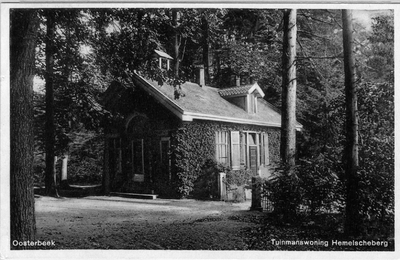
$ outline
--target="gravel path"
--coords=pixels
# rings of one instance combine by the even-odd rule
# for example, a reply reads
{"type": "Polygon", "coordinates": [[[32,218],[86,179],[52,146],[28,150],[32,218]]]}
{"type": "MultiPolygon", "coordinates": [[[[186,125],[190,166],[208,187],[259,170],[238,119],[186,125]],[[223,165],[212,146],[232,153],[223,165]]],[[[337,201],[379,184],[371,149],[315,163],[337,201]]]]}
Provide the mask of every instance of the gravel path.
{"type": "Polygon", "coordinates": [[[173,200],[158,199],[154,200],[147,200],[112,197],[95,196],[82,198],[62,198],[40,197],[36,198],[37,239],[42,240],[54,240],[56,245],[50,249],[139,249],[164,250],[168,249],[179,250],[244,250],[248,248],[239,232],[246,228],[257,228],[257,224],[245,220],[262,213],[249,211],[250,201],[242,203],[228,203],[215,201],[173,200]]]}

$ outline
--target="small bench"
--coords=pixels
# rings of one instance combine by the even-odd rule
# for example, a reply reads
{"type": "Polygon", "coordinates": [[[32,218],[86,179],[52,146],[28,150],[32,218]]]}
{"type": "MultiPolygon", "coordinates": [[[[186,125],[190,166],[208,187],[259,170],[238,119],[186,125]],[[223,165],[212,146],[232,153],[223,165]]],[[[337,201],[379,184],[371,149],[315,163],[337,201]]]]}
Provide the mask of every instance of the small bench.
{"type": "Polygon", "coordinates": [[[114,192],[110,192],[111,197],[112,196],[116,196],[129,198],[146,199],[152,200],[156,199],[158,195],[154,194],[149,194],[131,193],[114,192]]]}

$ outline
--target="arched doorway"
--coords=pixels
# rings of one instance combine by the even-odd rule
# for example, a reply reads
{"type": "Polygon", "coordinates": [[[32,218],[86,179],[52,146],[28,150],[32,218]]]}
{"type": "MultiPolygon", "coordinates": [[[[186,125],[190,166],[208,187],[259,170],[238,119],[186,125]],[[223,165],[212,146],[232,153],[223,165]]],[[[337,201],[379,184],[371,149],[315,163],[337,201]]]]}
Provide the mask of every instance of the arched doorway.
{"type": "Polygon", "coordinates": [[[152,178],[151,173],[150,161],[149,157],[151,156],[151,137],[152,133],[147,116],[140,114],[133,114],[127,118],[125,133],[126,138],[125,149],[125,169],[128,180],[129,187],[125,188],[131,192],[150,192],[149,187],[152,178]]]}

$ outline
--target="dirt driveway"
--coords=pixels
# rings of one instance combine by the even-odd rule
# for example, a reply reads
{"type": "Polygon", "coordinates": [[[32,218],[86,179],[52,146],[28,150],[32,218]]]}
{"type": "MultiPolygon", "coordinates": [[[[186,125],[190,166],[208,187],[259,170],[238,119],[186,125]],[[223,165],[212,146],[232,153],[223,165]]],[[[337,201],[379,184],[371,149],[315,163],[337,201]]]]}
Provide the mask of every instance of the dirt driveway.
{"type": "Polygon", "coordinates": [[[42,240],[54,240],[56,245],[53,249],[153,249],[198,250],[246,250],[247,246],[239,234],[242,229],[256,226],[258,225],[246,220],[262,213],[249,211],[250,201],[242,203],[231,203],[212,201],[180,200],[167,200],[163,199],[149,200],[99,196],[93,196],[82,198],[62,198],[40,197],[36,198],[37,239],[42,240]]]}

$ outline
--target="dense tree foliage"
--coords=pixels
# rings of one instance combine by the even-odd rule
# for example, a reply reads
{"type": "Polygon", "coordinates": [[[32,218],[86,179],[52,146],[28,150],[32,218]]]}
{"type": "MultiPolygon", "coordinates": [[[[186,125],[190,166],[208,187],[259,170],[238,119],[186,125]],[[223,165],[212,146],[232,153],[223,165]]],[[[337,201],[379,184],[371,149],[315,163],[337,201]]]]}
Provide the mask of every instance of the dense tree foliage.
{"type": "Polygon", "coordinates": [[[384,14],[372,18],[372,33],[366,33],[360,40],[356,42],[356,51],[358,62],[358,71],[359,77],[362,77],[364,81],[376,83],[393,82],[394,64],[394,20],[393,12],[389,12],[388,14],[384,14]]]}
{"type": "Polygon", "coordinates": [[[67,166],[70,148],[78,133],[83,129],[101,132],[101,123],[106,113],[97,103],[96,98],[105,87],[106,82],[105,77],[100,74],[90,58],[84,51],[89,36],[87,26],[83,11],[76,9],[48,9],[39,13],[41,21],[37,46],[36,58],[37,76],[46,80],[46,100],[40,92],[35,95],[35,106],[36,160],[38,164],[36,168],[37,173],[42,172],[43,165],[40,160],[45,154],[46,158],[45,166],[46,170],[45,184],[48,193],[56,194],[55,189],[59,184],[55,173],[58,159],[62,160],[63,165],[62,169],[64,185],[68,185],[67,180],[67,166]],[[41,126],[46,123],[45,129],[41,126]]]}

